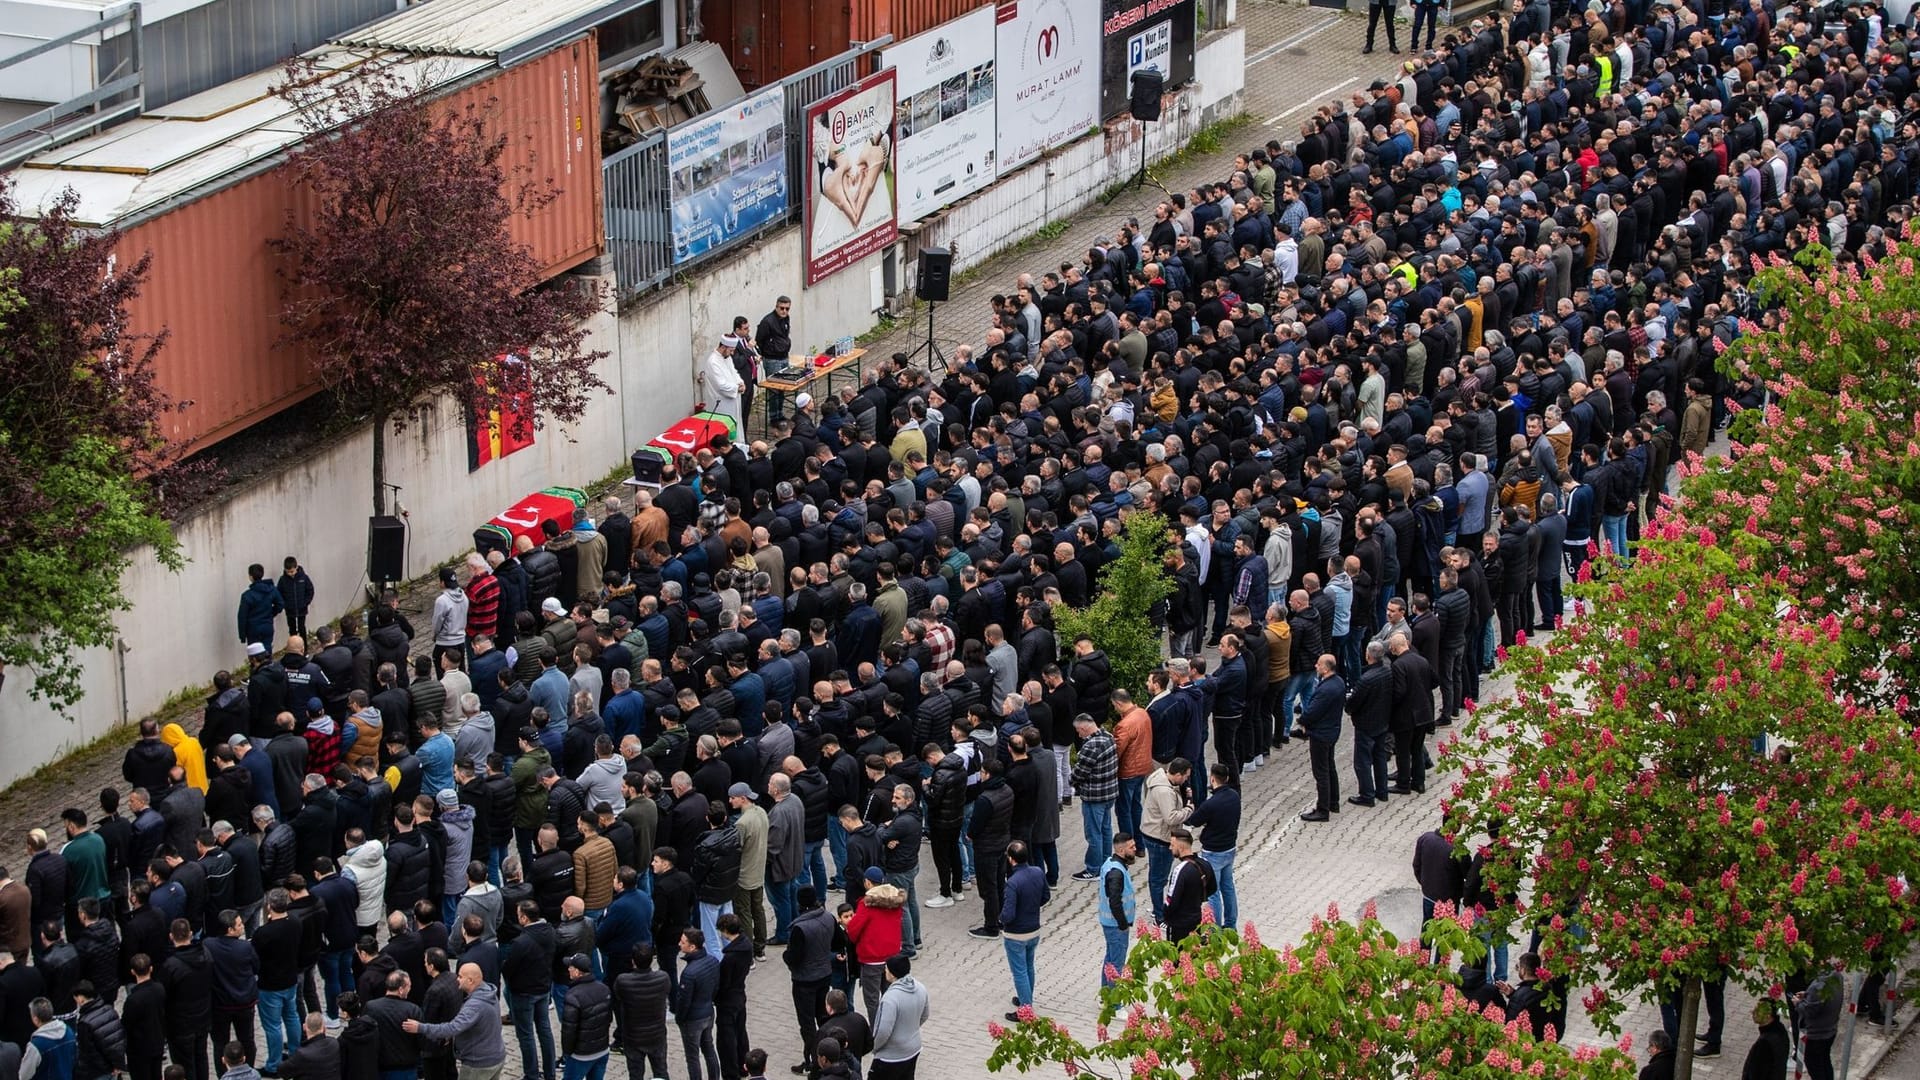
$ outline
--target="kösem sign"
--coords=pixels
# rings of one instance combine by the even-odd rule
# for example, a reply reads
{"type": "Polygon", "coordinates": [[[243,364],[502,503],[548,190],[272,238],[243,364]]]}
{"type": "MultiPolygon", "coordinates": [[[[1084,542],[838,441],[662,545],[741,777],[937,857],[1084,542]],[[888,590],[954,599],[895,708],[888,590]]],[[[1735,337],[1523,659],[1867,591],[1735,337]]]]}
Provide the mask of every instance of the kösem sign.
{"type": "Polygon", "coordinates": [[[1100,116],[1106,120],[1128,111],[1131,75],[1135,71],[1156,68],[1169,89],[1193,80],[1198,0],[1102,0],[1100,116]]]}
{"type": "Polygon", "coordinates": [[[1048,150],[1078,139],[1099,123],[1100,38],[1095,0],[1006,0],[996,9],[998,171],[1002,174],[1048,150]]]}

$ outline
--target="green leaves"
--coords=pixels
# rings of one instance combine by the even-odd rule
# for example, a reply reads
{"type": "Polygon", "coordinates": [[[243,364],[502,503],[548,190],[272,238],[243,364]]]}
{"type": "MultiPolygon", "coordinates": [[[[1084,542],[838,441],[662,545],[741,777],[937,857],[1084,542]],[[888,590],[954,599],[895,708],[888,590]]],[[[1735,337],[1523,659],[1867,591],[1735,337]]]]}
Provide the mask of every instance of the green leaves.
{"type": "Polygon", "coordinates": [[[115,643],[115,615],[129,606],[119,589],[132,549],[150,544],[164,565],[179,565],[178,547],[158,511],[152,478],[169,462],[158,421],[174,405],[154,386],[151,363],[161,341],[126,333],[127,307],[144,283],[149,259],[113,260],[119,234],[81,230],[71,219],[74,198],[70,192],[34,220],[16,219],[11,184],[0,185],[0,262],[0,666],[22,669],[34,698],[62,711],[81,697],[80,650],[115,643]]]}
{"type": "Polygon", "coordinates": [[[1146,678],[1161,662],[1160,634],[1150,618],[1151,609],[1172,592],[1174,587],[1161,562],[1161,544],[1167,525],[1163,516],[1145,513],[1128,514],[1119,541],[1121,557],[1103,567],[1099,594],[1085,609],[1058,608],[1054,614],[1063,641],[1067,642],[1084,632],[1107,654],[1115,686],[1127,689],[1138,701],[1146,701],[1146,678]]]}
{"type": "Polygon", "coordinates": [[[1574,591],[1589,612],[1546,645],[1519,648],[1507,660],[1517,679],[1514,696],[1481,708],[1464,735],[1442,747],[1443,761],[1463,768],[1450,800],[1450,827],[1467,848],[1486,852],[1485,874],[1502,895],[1531,895],[1530,904],[1501,907],[1487,916],[1514,931],[1537,928],[1547,969],[1605,990],[1590,1001],[1595,1022],[1608,1028],[1631,996],[1671,992],[1689,978],[1709,979],[1726,970],[1759,992],[1814,961],[1863,955],[1879,943],[1900,944],[1912,938],[1910,919],[1890,906],[1895,870],[1920,858],[1920,823],[1903,811],[1920,776],[1920,745],[1894,716],[1863,707],[1836,690],[1835,670],[1848,659],[1836,619],[1799,606],[1783,576],[1764,572],[1765,541],[1741,532],[1729,542],[1671,520],[1650,526],[1638,560],[1574,591]],[[1751,745],[1763,733],[1791,750],[1762,756],[1751,745]]]}
{"type": "MultiPolygon", "coordinates": [[[[994,1071],[1064,1065],[1068,1074],[1176,1080],[1185,1077],[1373,1077],[1393,1075],[1484,1077],[1524,1074],[1566,1080],[1612,1080],[1632,1076],[1632,1062],[1619,1051],[1570,1050],[1552,1042],[1535,1042],[1525,1025],[1480,1012],[1462,996],[1446,971],[1430,965],[1419,942],[1398,942],[1368,911],[1359,922],[1341,921],[1331,909],[1327,920],[1316,920],[1300,944],[1279,950],[1211,923],[1180,944],[1148,934],[1136,942],[1121,978],[1101,993],[1103,1005],[1095,1042],[1085,1043],[1043,1017],[1007,1027],[988,1025],[996,1041],[988,1063],[994,1071]]],[[[1481,945],[1460,923],[1441,917],[1431,927],[1431,937],[1442,948],[1469,953],[1481,945]]]]}

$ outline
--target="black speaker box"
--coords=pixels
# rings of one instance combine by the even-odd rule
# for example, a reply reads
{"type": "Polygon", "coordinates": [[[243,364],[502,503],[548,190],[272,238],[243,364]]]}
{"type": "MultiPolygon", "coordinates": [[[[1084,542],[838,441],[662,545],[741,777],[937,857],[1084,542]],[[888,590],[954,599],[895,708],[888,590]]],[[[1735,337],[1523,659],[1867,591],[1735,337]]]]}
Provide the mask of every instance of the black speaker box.
{"type": "Polygon", "coordinates": [[[368,577],[375,582],[399,582],[405,580],[406,526],[400,518],[388,515],[370,517],[368,537],[368,577]]]}
{"type": "Polygon", "coordinates": [[[949,299],[951,272],[953,256],[949,250],[929,250],[921,253],[916,291],[919,298],[932,302],[944,302],[949,299]]]}
{"type": "Polygon", "coordinates": [[[1164,81],[1159,72],[1152,70],[1144,70],[1133,73],[1130,94],[1130,111],[1134,119],[1142,121],[1159,121],[1161,114],[1161,103],[1164,90],[1164,81]]]}

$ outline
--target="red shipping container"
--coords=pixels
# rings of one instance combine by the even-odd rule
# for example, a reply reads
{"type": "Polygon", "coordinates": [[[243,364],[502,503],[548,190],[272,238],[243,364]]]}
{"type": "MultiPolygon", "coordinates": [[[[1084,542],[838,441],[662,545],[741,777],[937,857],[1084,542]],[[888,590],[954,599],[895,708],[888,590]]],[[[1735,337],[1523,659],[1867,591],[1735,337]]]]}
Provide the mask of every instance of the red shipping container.
{"type": "MultiPolygon", "coordinates": [[[[294,185],[284,165],[216,191],[128,229],[121,248],[127,259],[151,251],[154,258],[149,284],[129,312],[132,326],[140,332],[168,331],[170,339],[156,359],[156,376],[167,393],[192,405],[164,419],[166,437],[198,451],[320,390],[309,352],[301,347],[276,348],[283,288],[266,241],[283,233],[286,212],[311,213],[310,195],[294,185]]],[[[524,166],[559,190],[559,197],[532,217],[514,217],[509,226],[512,237],[530,246],[548,278],[576,266],[604,250],[599,137],[597,51],[590,34],[538,58],[443,96],[445,107],[456,109],[493,100],[495,121],[514,137],[506,167],[524,166]]]]}

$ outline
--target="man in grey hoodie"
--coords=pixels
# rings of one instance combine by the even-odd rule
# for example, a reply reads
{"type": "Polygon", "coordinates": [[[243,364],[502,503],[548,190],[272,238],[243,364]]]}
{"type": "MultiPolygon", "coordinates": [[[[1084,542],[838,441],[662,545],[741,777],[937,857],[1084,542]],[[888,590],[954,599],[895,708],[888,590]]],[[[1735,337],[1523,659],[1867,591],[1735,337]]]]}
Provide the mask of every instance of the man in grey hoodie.
{"type": "Polygon", "coordinates": [[[928,992],[911,976],[911,961],[903,955],[896,955],[887,962],[885,978],[887,984],[874,1020],[872,1066],[868,1073],[868,1080],[913,1080],[921,1047],[921,1028],[930,1016],[928,992]]]}
{"type": "Polygon", "coordinates": [[[623,788],[624,779],[629,767],[625,759],[616,750],[613,740],[604,734],[595,739],[595,760],[585,768],[577,778],[577,782],[587,790],[586,807],[594,807],[603,802],[609,804],[616,815],[624,809],[626,801],[623,788]]]}
{"type": "Polygon", "coordinates": [[[453,924],[460,900],[468,888],[469,871],[475,844],[475,811],[472,806],[460,804],[456,789],[446,788],[437,793],[435,819],[442,828],[447,841],[444,853],[442,919],[448,926],[453,924]]]}
{"type": "Polygon", "coordinates": [[[484,860],[476,859],[468,862],[465,874],[465,891],[458,898],[454,919],[449,922],[449,926],[460,927],[468,914],[478,915],[482,922],[481,943],[496,940],[497,932],[505,913],[504,892],[487,881],[488,867],[484,860]]]}
{"type": "Polygon", "coordinates": [[[496,724],[494,717],[482,707],[478,693],[461,694],[458,704],[463,720],[458,729],[452,733],[455,762],[467,761],[483,768],[487,756],[495,750],[496,724]]]}
{"type": "Polygon", "coordinates": [[[456,1015],[446,1023],[426,1023],[412,1019],[403,1020],[404,1031],[432,1040],[452,1040],[455,1060],[462,1076],[499,1076],[506,1060],[498,1000],[493,987],[485,981],[480,966],[471,962],[460,965],[456,976],[458,984],[467,996],[456,1015]]]}

